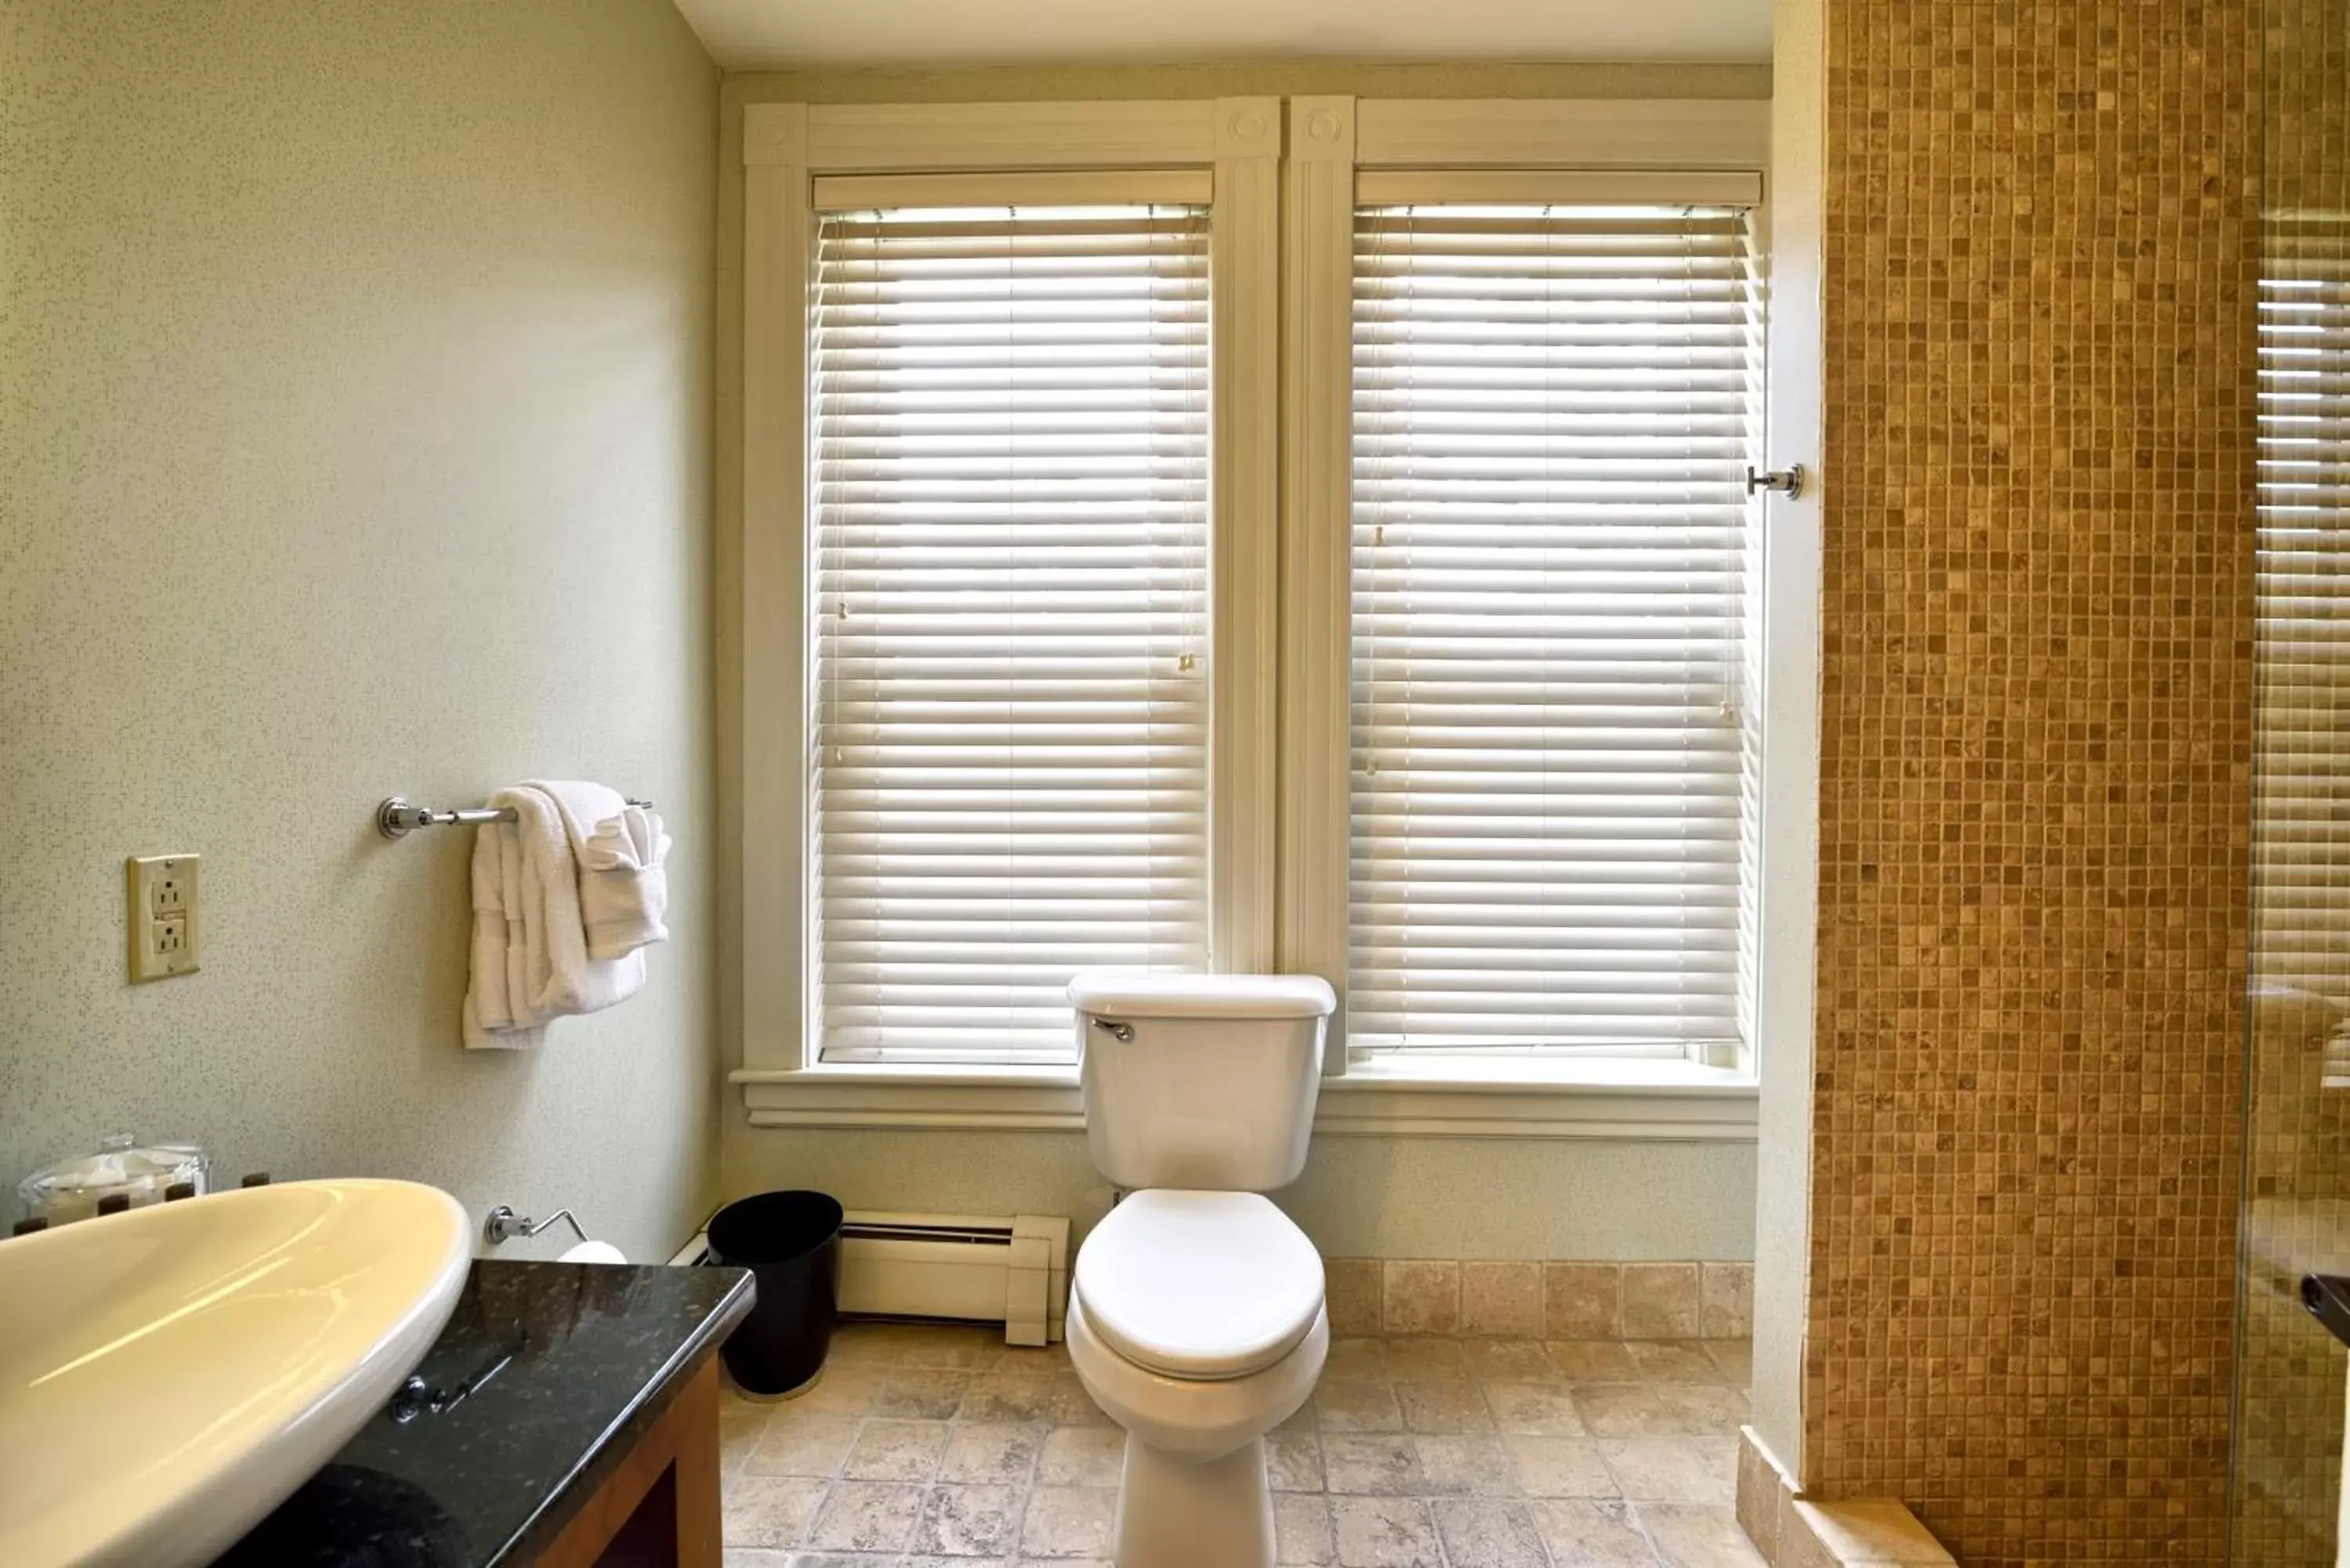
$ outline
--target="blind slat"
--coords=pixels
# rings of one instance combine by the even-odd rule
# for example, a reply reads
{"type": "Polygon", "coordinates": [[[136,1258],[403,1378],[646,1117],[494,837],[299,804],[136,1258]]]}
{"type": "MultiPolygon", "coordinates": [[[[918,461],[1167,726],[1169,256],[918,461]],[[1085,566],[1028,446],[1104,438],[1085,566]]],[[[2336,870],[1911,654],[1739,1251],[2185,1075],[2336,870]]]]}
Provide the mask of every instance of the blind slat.
{"type": "Polygon", "coordinates": [[[1206,967],[1209,233],[1203,207],[1061,206],[828,212],[818,222],[812,362],[813,502],[812,1015],[826,1062],[1048,1064],[1074,1059],[1065,983],[1079,969],[1206,967]]]}
{"type": "Polygon", "coordinates": [[[1354,1048],[1671,1054],[1738,1040],[1751,917],[1752,722],[1744,690],[1742,613],[1752,563],[1742,480],[1759,416],[1759,318],[1745,213],[1726,208],[1457,206],[1364,209],[1356,234],[1349,1042],[1354,1048]]]}

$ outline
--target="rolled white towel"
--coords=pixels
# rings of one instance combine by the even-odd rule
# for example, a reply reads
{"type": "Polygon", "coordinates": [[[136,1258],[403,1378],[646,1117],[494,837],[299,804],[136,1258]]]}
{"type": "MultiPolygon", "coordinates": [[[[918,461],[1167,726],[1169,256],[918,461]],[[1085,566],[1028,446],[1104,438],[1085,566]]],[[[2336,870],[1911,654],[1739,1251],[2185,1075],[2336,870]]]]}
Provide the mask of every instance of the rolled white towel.
{"type": "Polygon", "coordinates": [[[555,800],[536,787],[525,785],[495,792],[490,804],[515,810],[515,823],[483,826],[476,843],[475,981],[468,990],[464,1042],[474,1048],[539,1044],[544,1025],[555,1016],[585,1013],[614,1005],[640,991],[647,977],[641,955],[633,952],[616,960],[598,960],[588,955],[579,897],[578,871],[562,812],[555,800]],[[494,927],[479,908],[495,865],[494,893],[505,936],[502,945],[490,937],[494,927]],[[504,961],[503,1008],[495,981],[485,977],[504,961]]]}
{"type": "Polygon", "coordinates": [[[532,786],[546,793],[560,808],[578,869],[580,904],[588,955],[598,959],[619,959],[669,936],[664,921],[668,891],[663,863],[671,843],[657,813],[631,804],[606,785],[578,781],[533,781],[532,786]]]}

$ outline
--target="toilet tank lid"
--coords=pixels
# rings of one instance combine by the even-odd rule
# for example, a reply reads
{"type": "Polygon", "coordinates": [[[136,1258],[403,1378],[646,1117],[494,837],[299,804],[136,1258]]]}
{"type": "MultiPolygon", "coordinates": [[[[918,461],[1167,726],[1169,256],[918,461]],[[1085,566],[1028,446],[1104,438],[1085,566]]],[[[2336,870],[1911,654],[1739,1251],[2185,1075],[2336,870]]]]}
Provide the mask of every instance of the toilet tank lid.
{"type": "Polygon", "coordinates": [[[1242,975],[1177,973],[1085,973],[1073,978],[1066,990],[1069,1000],[1077,1012],[1107,1018],[1159,1017],[1253,1019],[1324,1017],[1335,1011],[1336,998],[1327,981],[1313,975],[1242,975]]]}

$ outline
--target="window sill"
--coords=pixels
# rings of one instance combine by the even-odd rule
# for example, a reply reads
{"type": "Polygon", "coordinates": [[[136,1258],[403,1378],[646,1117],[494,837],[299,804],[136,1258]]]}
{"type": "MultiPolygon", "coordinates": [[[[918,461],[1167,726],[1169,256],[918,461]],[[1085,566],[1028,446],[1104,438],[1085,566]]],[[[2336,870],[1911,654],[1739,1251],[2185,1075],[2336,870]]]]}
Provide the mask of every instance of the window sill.
{"type": "MultiPolygon", "coordinates": [[[[1756,1084],[1738,1072],[1670,1061],[1576,1061],[1536,1064],[1521,1058],[1355,1064],[1344,1077],[1324,1079],[1315,1121],[1316,1136],[1356,1135],[1752,1142],[1756,1136],[1756,1084]]],[[[766,1127],[928,1128],[1075,1131],[1084,1128],[1082,1099],[1075,1068],[1001,1069],[858,1066],[785,1071],[750,1069],[734,1071],[752,1126],[766,1127]]]]}

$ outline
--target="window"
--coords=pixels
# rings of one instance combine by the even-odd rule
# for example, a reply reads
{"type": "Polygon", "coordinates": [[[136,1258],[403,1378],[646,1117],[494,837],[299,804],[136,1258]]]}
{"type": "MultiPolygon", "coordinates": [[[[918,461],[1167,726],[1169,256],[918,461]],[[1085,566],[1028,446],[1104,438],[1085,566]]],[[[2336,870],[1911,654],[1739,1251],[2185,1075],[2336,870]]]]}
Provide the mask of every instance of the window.
{"type": "MultiPolygon", "coordinates": [[[[1741,1039],[1755,738],[1742,644],[1751,541],[1742,472],[1758,456],[1760,321],[1745,207],[1717,202],[1436,202],[1366,204],[1357,213],[1355,249],[1348,1044],[1356,1052],[1446,1050],[1673,1056],[1731,1065],[1741,1039]]],[[[1475,180],[1365,178],[1361,185],[1443,192],[1475,180]]]]}
{"type": "MultiPolygon", "coordinates": [[[[1800,607],[1817,585],[1764,550],[1741,470],[1760,456],[1757,228],[1764,103],[1363,100],[1335,97],[1100,103],[748,106],[744,111],[740,1002],[744,1101],[758,1125],[1081,1127],[1066,980],[1089,968],[1314,971],[1347,992],[1318,1114],[1326,1129],[1555,1137],[1752,1137],[1753,1023],[1783,996],[1752,908],[1763,849],[1757,801],[1800,798],[1804,744],[1764,750],[1758,690],[1804,691],[1816,668],[1767,635],[1773,593],[1800,607]]],[[[1810,841],[1789,830],[1788,877],[1810,841]]]]}
{"type": "MultiPolygon", "coordinates": [[[[825,1063],[1028,1064],[1074,1061],[1066,981],[1087,968],[1204,969],[1208,962],[1209,221],[1204,204],[895,206],[822,212],[817,222],[811,330],[813,511],[810,844],[811,1023],[825,1063]]],[[[818,187],[818,206],[872,194],[870,180],[818,187]]]]}

